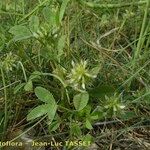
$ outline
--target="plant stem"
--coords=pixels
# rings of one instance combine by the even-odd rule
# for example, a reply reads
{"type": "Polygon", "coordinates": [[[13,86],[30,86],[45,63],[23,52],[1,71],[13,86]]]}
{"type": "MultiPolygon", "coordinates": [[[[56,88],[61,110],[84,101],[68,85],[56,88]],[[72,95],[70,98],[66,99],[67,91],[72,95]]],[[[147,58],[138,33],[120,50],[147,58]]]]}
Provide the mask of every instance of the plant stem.
{"type": "Polygon", "coordinates": [[[150,4],[150,0],[147,0],[147,4],[146,7],[143,21],[140,34],[139,39],[137,46],[137,48],[134,54],[133,65],[133,67],[135,67],[135,63],[139,56],[141,51],[143,40],[144,32],[147,20],[148,12],[150,4]]]}
{"type": "Polygon", "coordinates": [[[23,65],[22,62],[19,61],[19,63],[22,69],[25,81],[26,82],[27,82],[27,78],[25,70],[23,65]]]}
{"type": "Polygon", "coordinates": [[[16,81],[10,84],[5,86],[5,87],[0,88],[0,91],[5,89],[6,88],[7,88],[15,84],[20,82],[20,80],[19,80],[17,81],[16,81]]]}
{"type": "Polygon", "coordinates": [[[129,3],[126,3],[122,4],[124,3],[120,4],[119,3],[117,4],[98,4],[91,2],[87,2],[82,0],[78,1],[83,5],[94,8],[119,8],[123,7],[136,6],[146,4],[146,1],[142,1],[129,3]]]}
{"type": "Polygon", "coordinates": [[[22,0],[22,12],[24,16],[25,13],[25,0],[22,0]]]}
{"type": "Polygon", "coordinates": [[[5,105],[4,110],[5,114],[4,125],[4,129],[2,130],[6,131],[7,127],[7,113],[8,115],[7,108],[8,110],[7,101],[7,93],[5,80],[4,73],[2,68],[1,66],[1,71],[2,79],[3,87],[6,87],[4,89],[4,93],[5,105]]]}

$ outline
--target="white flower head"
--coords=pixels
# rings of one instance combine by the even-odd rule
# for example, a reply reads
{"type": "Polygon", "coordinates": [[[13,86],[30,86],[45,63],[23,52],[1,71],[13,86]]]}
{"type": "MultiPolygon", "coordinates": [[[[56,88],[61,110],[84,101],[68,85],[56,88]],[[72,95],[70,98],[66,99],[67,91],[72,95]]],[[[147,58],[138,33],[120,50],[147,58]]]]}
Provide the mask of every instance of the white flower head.
{"type": "Polygon", "coordinates": [[[81,87],[81,89],[85,89],[86,88],[86,84],[89,79],[95,78],[95,76],[93,75],[88,67],[88,62],[85,60],[81,60],[80,63],[75,63],[73,60],[71,63],[72,67],[71,71],[68,75],[67,77],[69,78],[70,83],[72,86],[77,88],[78,86],[79,90],[81,87]]]}

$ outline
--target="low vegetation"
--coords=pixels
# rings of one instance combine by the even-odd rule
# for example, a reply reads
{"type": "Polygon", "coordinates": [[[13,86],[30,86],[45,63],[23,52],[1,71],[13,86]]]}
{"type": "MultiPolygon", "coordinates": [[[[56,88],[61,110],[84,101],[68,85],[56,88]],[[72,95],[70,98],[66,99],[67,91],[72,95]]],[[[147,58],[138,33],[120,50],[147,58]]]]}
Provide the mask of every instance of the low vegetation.
{"type": "MultiPolygon", "coordinates": [[[[2,142],[7,141],[21,141],[27,145],[21,149],[31,149],[31,141],[50,141],[56,144],[63,141],[63,144],[58,146],[46,145],[39,145],[38,149],[50,149],[51,146],[54,149],[89,149],[120,150],[124,149],[131,150],[139,149],[142,150],[150,148],[150,83],[150,0],[145,0],[141,1],[137,0],[70,0],[34,0],[30,1],[20,0],[1,0],[0,5],[0,138],[2,142]],[[73,143],[65,145],[66,141],[72,141],[73,143]],[[84,144],[90,142],[90,145],[84,144]]],[[[6,147],[1,144],[1,148],[10,149],[14,147],[6,147]]]]}

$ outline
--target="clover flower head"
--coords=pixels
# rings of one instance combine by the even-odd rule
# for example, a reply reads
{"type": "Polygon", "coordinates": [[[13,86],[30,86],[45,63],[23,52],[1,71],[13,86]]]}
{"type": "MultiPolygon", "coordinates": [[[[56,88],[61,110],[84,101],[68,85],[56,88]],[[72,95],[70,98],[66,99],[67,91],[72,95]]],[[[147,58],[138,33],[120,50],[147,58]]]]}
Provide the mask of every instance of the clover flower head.
{"type": "Polygon", "coordinates": [[[8,53],[7,53],[5,57],[3,59],[2,63],[2,67],[3,67],[5,71],[12,71],[13,67],[17,66],[15,65],[16,59],[17,58],[16,55],[12,54],[12,52],[8,53]]]}
{"type": "Polygon", "coordinates": [[[111,97],[107,97],[106,95],[105,99],[106,97],[106,105],[105,103],[104,107],[106,110],[107,111],[113,113],[110,115],[117,115],[115,114],[121,111],[125,108],[125,105],[122,104],[120,100],[120,97],[116,95],[115,95],[111,97]]]}
{"type": "Polygon", "coordinates": [[[72,67],[71,71],[68,76],[70,84],[72,84],[74,88],[80,88],[85,89],[85,85],[89,79],[95,78],[96,76],[97,75],[92,75],[94,74],[90,73],[90,71],[87,65],[89,63],[86,61],[81,60],[80,63],[74,63],[76,62],[72,61],[72,67]]]}

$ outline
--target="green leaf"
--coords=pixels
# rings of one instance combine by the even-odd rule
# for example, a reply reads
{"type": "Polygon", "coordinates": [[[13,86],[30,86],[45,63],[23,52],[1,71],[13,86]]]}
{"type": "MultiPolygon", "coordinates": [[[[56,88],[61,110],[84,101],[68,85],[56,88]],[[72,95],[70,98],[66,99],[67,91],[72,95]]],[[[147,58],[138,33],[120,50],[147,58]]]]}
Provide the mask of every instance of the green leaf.
{"type": "MultiPolygon", "coordinates": [[[[99,119],[104,119],[104,117],[105,111],[104,113],[103,108],[99,108],[98,110],[94,110],[90,115],[90,119],[92,120],[96,120],[98,119],[101,120],[99,119]]],[[[97,108],[96,107],[96,109],[97,109],[97,108]]]]}
{"type": "Polygon", "coordinates": [[[42,105],[38,106],[32,110],[30,112],[27,116],[27,121],[29,121],[37,118],[42,116],[46,114],[49,108],[48,109],[49,105],[47,103],[46,105],[42,105]]]}
{"type": "Polygon", "coordinates": [[[94,115],[92,115],[90,116],[91,120],[95,120],[99,119],[98,113],[94,115]]]}
{"type": "Polygon", "coordinates": [[[98,74],[101,68],[101,66],[97,66],[97,67],[92,68],[90,72],[90,74],[91,74],[96,77],[98,74]]]}
{"type": "Polygon", "coordinates": [[[55,26],[56,24],[56,13],[53,9],[52,11],[52,8],[46,7],[43,9],[43,14],[45,19],[49,24],[51,26],[55,26]]]}
{"type": "Polygon", "coordinates": [[[60,122],[57,121],[53,122],[51,125],[50,123],[49,130],[51,132],[57,130],[60,125],[60,122]]]}
{"type": "Polygon", "coordinates": [[[76,109],[76,110],[80,111],[81,110],[86,106],[89,100],[89,94],[86,92],[82,93],[81,93],[74,96],[73,101],[74,105],[76,109]]]}
{"type": "Polygon", "coordinates": [[[80,137],[82,133],[80,126],[76,123],[73,123],[70,127],[70,133],[73,137],[74,136],[80,137]]]}
{"type": "Polygon", "coordinates": [[[90,129],[94,129],[93,128],[90,121],[87,119],[86,118],[86,123],[85,124],[86,128],[92,130],[90,129]]]}
{"type": "Polygon", "coordinates": [[[33,84],[31,80],[29,80],[24,87],[24,90],[27,91],[32,91],[33,89],[33,84]]]}
{"type": "Polygon", "coordinates": [[[36,87],[35,90],[35,94],[39,99],[40,100],[46,103],[48,103],[52,105],[53,107],[55,103],[55,100],[53,96],[49,91],[42,87],[36,87]]]}
{"type": "Polygon", "coordinates": [[[78,112],[79,117],[82,117],[89,116],[91,111],[91,107],[92,106],[88,105],[87,106],[82,109],[82,110],[78,112]]]}
{"type": "Polygon", "coordinates": [[[41,77],[42,73],[38,71],[35,71],[30,75],[29,80],[33,80],[32,81],[35,79],[41,79],[41,77]]]}
{"type": "Polygon", "coordinates": [[[49,107],[47,114],[48,114],[48,117],[51,121],[51,123],[54,118],[57,110],[57,104],[55,102],[52,106],[52,104],[46,104],[50,106],[49,107]]]}
{"type": "Polygon", "coordinates": [[[20,25],[17,25],[13,27],[8,31],[15,36],[14,37],[13,39],[16,41],[18,41],[30,38],[31,36],[32,38],[32,34],[28,28],[24,26],[20,25]]]}
{"type": "Polygon", "coordinates": [[[39,28],[39,18],[38,17],[33,15],[33,16],[30,17],[29,22],[29,26],[31,31],[33,32],[37,32],[39,28]]]}
{"type": "Polygon", "coordinates": [[[26,83],[22,83],[18,85],[14,88],[14,94],[17,94],[21,89],[22,88],[24,87],[26,83]]]}
{"type": "Polygon", "coordinates": [[[65,11],[66,8],[68,3],[70,0],[63,0],[62,4],[60,8],[59,19],[60,24],[62,20],[64,15],[65,11]]]}
{"type": "Polygon", "coordinates": [[[67,36],[63,35],[59,38],[57,48],[58,52],[58,56],[57,56],[59,59],[64,52],[63,51],[65,44],[66,37],[67,36]]]}

